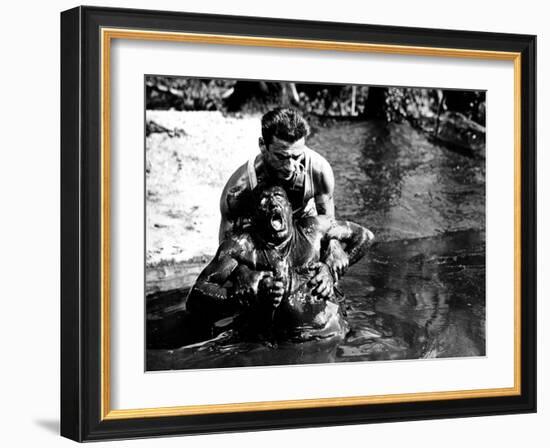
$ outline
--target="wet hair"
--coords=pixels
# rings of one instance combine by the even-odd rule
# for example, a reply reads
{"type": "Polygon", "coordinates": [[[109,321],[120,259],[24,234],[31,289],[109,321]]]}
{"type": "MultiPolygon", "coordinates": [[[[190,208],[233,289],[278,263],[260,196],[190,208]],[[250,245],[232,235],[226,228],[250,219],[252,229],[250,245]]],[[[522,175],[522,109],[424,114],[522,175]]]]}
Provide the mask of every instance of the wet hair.
{"type": "Polygon", "coordinates": [[[252,191],[254,201],[259,201],[262,195],[266,190],[270,190],[274,188],[282,189],[285,195],[286,195],[286,191],[283,186],[276,182],[275,183],[264,180],[260,181],[252,191]]]}
{"type": "Polygon", "coordinates": [[[260,182],[254,189],[252,192],[252,197],[251,199],[254,205],[254,212],[259,211],[259,202],[263,194],[266,190],[275,188],[280,188],[283,192],[285,196],[286,201],[290,202],[288,198],[287,194],[285,190],[281,185],[265,182],[260,182]]]}
{"type": "Polygon", "coordinates": [[[266,147],[272,142],[274,137],[289,143],[293,143],[307,136],[310,130],[308,124],[298,111],[288,108],[276,108],[264,114],[261,121],[262,127],[262,136],[266,147]]]}

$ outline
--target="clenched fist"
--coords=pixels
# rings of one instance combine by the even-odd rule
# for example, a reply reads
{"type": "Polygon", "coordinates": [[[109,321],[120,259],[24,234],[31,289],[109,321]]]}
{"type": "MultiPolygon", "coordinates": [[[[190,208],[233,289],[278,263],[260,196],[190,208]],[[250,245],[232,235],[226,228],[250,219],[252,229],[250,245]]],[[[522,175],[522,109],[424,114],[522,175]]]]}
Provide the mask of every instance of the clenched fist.
{"type": "Polygon", "coordinates": [[[267,300],[268,304],[275,308],[279,306],[284,296],[285,290],[284,280],[282,276],[275,276],[271,273],[267,273],[269,274],[263,276],[259,283],[258,290],[258,295],[261,300],[267,300]]]}

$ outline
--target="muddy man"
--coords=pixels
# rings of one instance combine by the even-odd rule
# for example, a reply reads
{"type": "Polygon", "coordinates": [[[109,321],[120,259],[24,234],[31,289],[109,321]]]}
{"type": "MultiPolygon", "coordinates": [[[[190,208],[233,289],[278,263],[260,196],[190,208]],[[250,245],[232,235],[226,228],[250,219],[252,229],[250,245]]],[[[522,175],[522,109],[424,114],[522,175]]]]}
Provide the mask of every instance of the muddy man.
{"type": "MultiPolygon", "coordinates": [[[[219,233],[219,242],[248,225],[253,212],[252,206],[253,202],[252,193],[259,184],[282,186],[285,190],[291,205],[294,218],[322,215],[334,217],[335,211],[333,199],[334,185],[334,176],[330,164],[321,155],[307,147],[305,140],[309,133],[309,127],[305,119],[295,110],[288,108],[276,108],[263,115],[261,122],[261,136],[259,140],[260,153],[254,156],[234,172],[224,187],[220,200],[221,223],[219,233]]],[[[333,256],[326,260],[336,277],[343,275],[349,264],[348,259],[344,256],[341,246],[335,241],[328,244],[327,253],[333,256]]]]}
{"type": "Polygon", "coordinates": [[[204,320],[213,321],[235,313],[243,313],[246,330],[261,334],[270,333],[278,339],[302,341],[346,335],[347,326],[332,292],[334,277],[326,263],[321,261],[328,242],[332,240],[338,241],[344,249],[351,265],[361,258],[374,237],[368,229],[354,223],[335,220],[326,216],[317,216],[293,218],[292,207],[285,190],[279,186],[259,186],[256,191],[254,205],[255,212],[251,225],[243,232],[234,234],[222,242],[214,258],[199,276],[188,298],[187,308],[190,313],[204,320]]]}

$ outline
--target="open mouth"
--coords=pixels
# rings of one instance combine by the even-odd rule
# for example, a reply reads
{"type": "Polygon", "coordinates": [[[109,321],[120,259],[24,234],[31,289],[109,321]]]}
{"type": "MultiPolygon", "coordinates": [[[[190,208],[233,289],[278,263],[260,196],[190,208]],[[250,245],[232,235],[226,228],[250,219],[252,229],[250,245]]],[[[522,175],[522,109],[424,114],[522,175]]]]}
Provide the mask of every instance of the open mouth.
{"type": "Polygon", "coordinates": [[[283,217],[281,213],[277,211],[274,211],[271,216],[270,223],[271,227],[277,232],[284,230],[284,222],[283,217]]]}

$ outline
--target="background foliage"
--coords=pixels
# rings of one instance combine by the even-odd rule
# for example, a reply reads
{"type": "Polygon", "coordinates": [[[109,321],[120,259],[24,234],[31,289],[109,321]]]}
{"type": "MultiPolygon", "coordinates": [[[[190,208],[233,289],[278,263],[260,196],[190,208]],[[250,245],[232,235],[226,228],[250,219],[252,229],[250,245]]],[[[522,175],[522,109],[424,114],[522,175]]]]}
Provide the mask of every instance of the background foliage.
{"type": "Polygon", "coordinates": [[[358,117],[398,122],[406,120],[420,127],[427,126],[426,120],[435,119],[447,111],[458,113],[480,125],[485,125],[485,91],[462,91],[420,88],[366,86],[259,81],[150,76],[146,82],[146,101],[148,110],[220,111],[224,113],[239,112],[257,112],[271,106],[291,106],[299,109],[305,114],[323,117],[358,117]]]}

